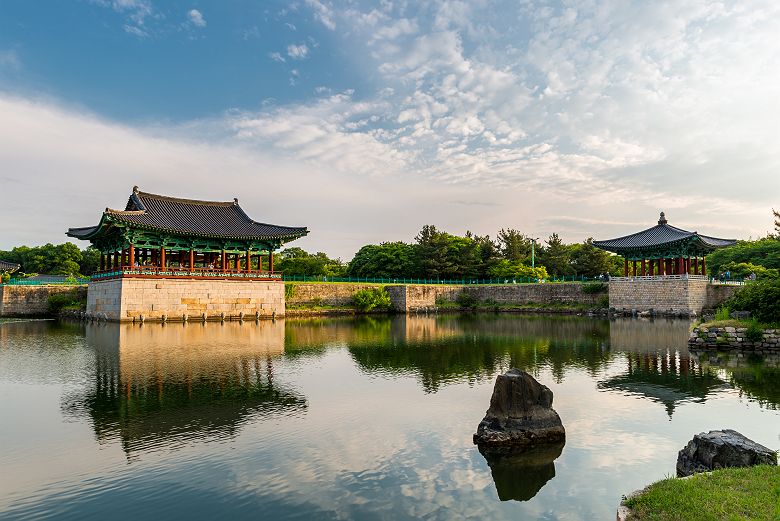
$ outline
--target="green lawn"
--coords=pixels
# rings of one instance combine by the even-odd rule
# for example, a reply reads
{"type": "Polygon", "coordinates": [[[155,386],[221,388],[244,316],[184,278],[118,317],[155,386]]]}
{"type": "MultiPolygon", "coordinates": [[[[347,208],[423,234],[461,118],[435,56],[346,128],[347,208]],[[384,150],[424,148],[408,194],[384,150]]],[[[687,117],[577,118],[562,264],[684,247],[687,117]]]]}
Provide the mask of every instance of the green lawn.
{"type": "Polygon", "coordinates": [[[634,511],[634,515],[628,519],[667,521],[680,521],[761,520],[780,521],[780,466],[757,466],[748,468],[733,468],[717,470],[710,474],[699,474],[687,479],[670,478],[652,484],[641,494],[628,500],[625,504],[634,511]]]}

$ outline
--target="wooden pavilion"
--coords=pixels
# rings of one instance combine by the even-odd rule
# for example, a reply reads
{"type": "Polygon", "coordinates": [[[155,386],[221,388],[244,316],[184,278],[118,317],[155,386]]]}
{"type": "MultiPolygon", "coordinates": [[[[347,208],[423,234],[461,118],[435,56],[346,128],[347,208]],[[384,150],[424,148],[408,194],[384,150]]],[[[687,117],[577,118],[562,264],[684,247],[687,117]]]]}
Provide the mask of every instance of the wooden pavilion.
{"type": "Polygon", "coordinates": [[[67,236],[88,241],[101,252],[100,270],[92,279],[127,277],[204,278],[232,278],[256,280],[280,279],[282,275],[274,272],[273,252],[283,244],[308,234],[307,227],[289,227],[262,223],[252,220],[243,210],[236,199],[228,202],[218,202],[183,199],[142,192],[135,186],[124,210],[105,209],[97,226],[68,229],[67,236]],[[268,261],[264,267],[264,255],[268,261]]]}
{"type": "Polygon", "coordinates": [[[733,245],[737,241],[730,239],[720,239],[685,230],[669,225],[662,211],[658,224],[651,228],[629,235],[613,239],[593,242],[595,247],[624,256],[624,277],[648,276],[693,275],[707,276],[706,255],[717,249],[733,245]]]}
{"type": "Polygon", "coordinates": [[[20,264],[0,260],[0,275],[6,274],[6,273],[10,274],[16,271],[20,268],[20,264]]]}

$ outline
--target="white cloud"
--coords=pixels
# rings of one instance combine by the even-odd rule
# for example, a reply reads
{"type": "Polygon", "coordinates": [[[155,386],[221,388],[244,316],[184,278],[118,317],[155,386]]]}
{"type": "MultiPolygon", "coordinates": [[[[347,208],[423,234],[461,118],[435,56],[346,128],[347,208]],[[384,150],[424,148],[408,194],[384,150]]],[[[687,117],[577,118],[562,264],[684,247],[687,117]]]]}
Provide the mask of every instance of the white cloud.
{"type": "Polygon", "coordinates": [[[331,30],[335,30],[336,26],[334,19],[334,13],[332,7],[325,2],[317,0],[306,0],[306,4],[311,8],[314,13],[315,18],[327,28],[331,30]]]}
{"type": "Polygon", "coordinates": [[[287,54],[290,58],[299,60],[304,59],[309,55],[309,49],[305,43],[298,45],[292,44],[287,46],[287,54]]]}
{"type": "Polygon", "coordinates": [[[274,61],[276,61],[282,63],[286,62],[285,58],[278,52],[272,52],[268,54],[268,57],[274,61]]]}
{"type": "Polygon", "coordinates": [[[187,14],[189,22],[193,25],[201,28],[206,27],[207,23],[202,14],[199,10],[195,9],[191,9],[187,14]]]}

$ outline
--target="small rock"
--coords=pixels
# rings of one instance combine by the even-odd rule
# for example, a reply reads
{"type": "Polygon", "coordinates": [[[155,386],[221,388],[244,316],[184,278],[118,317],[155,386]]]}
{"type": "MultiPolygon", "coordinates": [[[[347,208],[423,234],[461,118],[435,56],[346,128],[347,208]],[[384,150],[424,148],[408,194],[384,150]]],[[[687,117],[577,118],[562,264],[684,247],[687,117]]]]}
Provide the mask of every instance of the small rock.
{"type": "Polygon", "coordinates": [[[763,464],[770,465],[777,465],[777,453],[749,439],[740,433],[730,429],[724,429],[697,434],[683,449],[679,451],[676,468],[678,477],[687,476],[701,472],[706,472],[725,467],[746,467],[763,464]]]}

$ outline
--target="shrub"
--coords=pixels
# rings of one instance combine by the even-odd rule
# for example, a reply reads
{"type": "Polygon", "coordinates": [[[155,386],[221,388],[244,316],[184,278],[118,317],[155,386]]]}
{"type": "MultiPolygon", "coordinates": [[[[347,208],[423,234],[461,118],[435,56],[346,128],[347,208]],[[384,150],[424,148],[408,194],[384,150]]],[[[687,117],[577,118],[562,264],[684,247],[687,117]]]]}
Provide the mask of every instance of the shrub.
{"type": "Polygon", "coordinates": [[[717,321],[722,321],[730,319],[730,311],[729,307],[724,305],[716,310],[715,319],[717,321]]]}
{"type": "Polygon", "coordinates": [[[608,289],[608,284],[601,282],[592,282],[588,283],[582,283],[582,293],[589,294],[597,294],[606,292],[608,289]]]}
{"type": "Polygon", "coordinates": [[[756,320],[751,320],[747,328],[745,333],[745,337],[752,342],[759,342],[763,340],[764,328],[760,326],[756,320]]]}
{"type": "Polygon", "coordinates": [[[295,291],[295,285],[291,283],[285,283],[285,299],[288,300],[294,297],[295,291]]]}
{"type": "Polygon", "coordinates": [[[384,288],[367,288],[357,291],[352,297],[354,306],[361,311],[369,311],[376,308],[383,309],[389,309],[391,306],[390,296],[384,288]]]}
{"type": "Polygon", "coordinates": [[[86,309],[86,293],[75,290],[70,290],[72,291],[55,293],[48,296],[48,307],[50,313],[57,313],[64,309],[86,309]]]}
{"type": "Polygon", "coordinates": [[[457,304],[464,308],[476,308],[479,300],[470,293],[466,291],[461,291],[458,295],[456,299],[457,304]]]}
{"type": "Polygon", "coordinates": [[[780,323],[780,279],[766,279],[747,284],[742,288],[723,305],[729,308],[744,311],[749,311],[754,318],[758,321],[767,324],[773,324],[780,323]]]}
{"type": "Polygon", "coordinates": [[[609,306],[609,296],[607,295],[603,295],[599,297],[598,302],[598,306],[601,308],[608,308],[609,306]]]}

